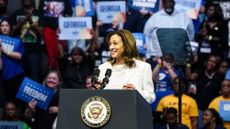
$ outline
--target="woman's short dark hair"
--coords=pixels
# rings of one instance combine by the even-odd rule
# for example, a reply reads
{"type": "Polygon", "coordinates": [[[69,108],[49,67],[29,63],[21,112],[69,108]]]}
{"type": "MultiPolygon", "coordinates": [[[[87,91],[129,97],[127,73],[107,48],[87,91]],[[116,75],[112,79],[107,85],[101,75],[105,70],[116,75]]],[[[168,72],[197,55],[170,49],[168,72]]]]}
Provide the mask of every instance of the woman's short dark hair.
{"type": "Polygon", "coordinates": [[[165,53],[163,56],[163,59],[168,63],[173,63],[175,59],[174,58],[173,54],[169,53],[165,53]]]}
{"type": "MultiPolygon", "coordinates": [[[[0,25],[1,26],[3,22],[7,22],[9,24],[10,28],[10,35],[12,35],[13,30],[13,26],[12,21],[8,18],[3,18],[2,20],[1,18],[0,25]]],[[[1,29],[0,32],[2,35],[1,29]]]]}
{"type": "Polygon", "coordinates": [[[207,109],[206,110],[206,111],[210,111],[212,115],[215,119],[215,121],[216,125],[220,125],[223,126],[223,120],[219,114],[215,109],[211,108],[207,109]]]}

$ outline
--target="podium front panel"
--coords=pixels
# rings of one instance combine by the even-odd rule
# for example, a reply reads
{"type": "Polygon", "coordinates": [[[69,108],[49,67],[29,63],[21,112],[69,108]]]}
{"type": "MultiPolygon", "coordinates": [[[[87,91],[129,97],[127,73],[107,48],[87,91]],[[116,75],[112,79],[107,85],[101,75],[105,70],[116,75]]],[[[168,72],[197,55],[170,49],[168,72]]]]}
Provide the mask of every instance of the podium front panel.
{"type": "Polygon", "coordinates": [[[104,126],[100,127],[102,129],[152,129],[152,125],[151,120],[149,120],[151,116],[151,109],[149,105],[141,98],[141,100],[139,100],[140,94],[135,91],[113,90],[89,90],[81,89],[83,90],[73,89],[62,89],[60,93],[59,112],[58,114],[57,129],[91,129],[91,127],[87,126],[83,121],[81,117],[81,107],[84,102],[89,98],[94,96],[98,96],[103,98],[108,101],[108,102],[111,107],[111,116],[109,120],[104,126]],[[143,107],[143,109],[140,108],[143,107]],[[144,117],[146,118],[141,118],[144,117]]]}

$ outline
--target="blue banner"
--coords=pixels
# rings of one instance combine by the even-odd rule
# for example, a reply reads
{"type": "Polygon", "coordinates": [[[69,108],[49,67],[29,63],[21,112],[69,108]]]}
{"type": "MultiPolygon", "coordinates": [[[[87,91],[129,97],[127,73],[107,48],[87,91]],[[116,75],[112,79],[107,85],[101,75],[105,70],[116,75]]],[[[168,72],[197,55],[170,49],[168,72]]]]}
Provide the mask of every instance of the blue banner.
{"type": "Polygon", "coordinates": [[[0,121],[0,129],[23,129],[23,122],[19,121],[0,121]]]}
{"type": "Polygon", "coordinates": [[[150,12],[157,12],[159,9],[159,0],[128,0],[128,6],[136,10],[144,9],[150,12]]]}
{"type": "Polygon", "coordinates": [[[0,35],[0,41],[2,44],[3,49],[8,51],[12,52],[19,46],[20,42],[20,40],[19,39],[6,36],[0,35]]]}
{"type": "Polygon", "coordinates": [[[59,18],[59,26],[60,30],[59,39],[66,40],[83,39],[92,39],[92,35],[91,32],[93,28],[92,27],[92,18],[90,17],[70,17],[66,18],[62,17],[63,18],[59,18]]]}
{"type": "Polygon", "coordinates": [[[74,13],[75,11],[76,16],[92,16],[94,15],[94,11],[93,2],[92,0],[75,0],[75,8],[74,13]]]}
{"type": "Polygon", "coordinates": [[[220,101],[219,108],[219,112],[221,117],[222,117],[224,121],[230,122],[230,101],[220,101]]]}
{"type": "Polygon", "coordinates": [[[137,49],[138,47],[139,53],[146,55],[144,54],[146,54],[145,41],[145,35],[142,33],[132,33],[136,41],[137,49]]]}
{"type": "Polygon", "coordinates": [[[31,102],[33,99],[37,101],[37,106],[45,110],[47,110],[47,109],[52,98],[54,94],[54,90],[44,86],[34,81],[29,79],[30,78],[25,78],[22,83],[19,89],[16,97],[26,102],[31,102]]]}
{"type": "Polygon", "coordinates": [[[104,23],[111,23],[115,22],[120,23],[124,23],[126,20],[126,2],[124,1],[104,1],[102,2],[97,2],[97,14],[98,20],[102,21],[104,23]]]}

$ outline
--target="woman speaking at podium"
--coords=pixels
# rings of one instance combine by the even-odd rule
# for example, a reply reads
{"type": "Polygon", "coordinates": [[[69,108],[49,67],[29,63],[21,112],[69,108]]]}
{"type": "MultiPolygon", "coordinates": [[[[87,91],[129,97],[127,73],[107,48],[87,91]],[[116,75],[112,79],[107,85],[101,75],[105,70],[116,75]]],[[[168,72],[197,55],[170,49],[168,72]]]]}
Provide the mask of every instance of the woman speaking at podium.
{"type": "Polygon", "coordinates": [[[137,90],[145,99],[148,103],[152,103],[155,100],[154,87],[152,79],[152,73],[150,64],[147,63],[138,59],[138,50],[136,46],[135,38],[133,36],[128,30],[123,29],[121,30],[112,32],[108,34],[106,38],[106,42],[108,43],[110,54],[108,61],[100,65],[99,64],[99,69],[100,73],[98,79],[98,83],[96,83],[95,87],[99,89],[114,89],[133,90],[137,90]]]}

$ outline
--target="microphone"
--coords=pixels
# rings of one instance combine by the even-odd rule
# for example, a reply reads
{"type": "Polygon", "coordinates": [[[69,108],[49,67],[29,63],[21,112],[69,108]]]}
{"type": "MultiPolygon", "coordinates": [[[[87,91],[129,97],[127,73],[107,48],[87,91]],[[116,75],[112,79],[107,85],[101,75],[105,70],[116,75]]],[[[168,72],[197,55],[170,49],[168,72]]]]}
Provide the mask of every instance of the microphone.
{"type": "Polygon", "coordinates": [[[105,75],[105,77],[102,82],[101,85],[100,89],[105,89],[103,88],[107,85],[105,84],[108,84],[109,80],[110,75],[111,77],[112,70],[111,69],[107,69],[105,75]]]}
{"type": "Polygon", "coordinates": [[[94,88],[96,88],[95,85],[98,81],[98,78],[100,71],[98,68],[95,68],[93,74],[91,81],[94,88]]]}

